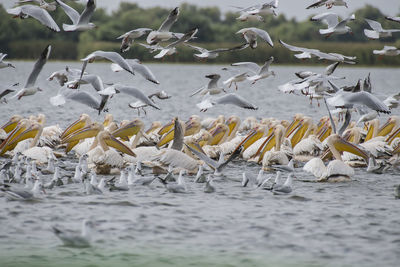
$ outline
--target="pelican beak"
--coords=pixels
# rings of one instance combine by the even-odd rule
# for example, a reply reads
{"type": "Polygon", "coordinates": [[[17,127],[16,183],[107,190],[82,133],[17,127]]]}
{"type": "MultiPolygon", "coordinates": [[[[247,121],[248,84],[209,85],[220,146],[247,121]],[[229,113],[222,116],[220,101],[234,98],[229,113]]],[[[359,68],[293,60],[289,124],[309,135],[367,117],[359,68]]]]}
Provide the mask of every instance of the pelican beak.
{"type": "Polygon", "coordinates": [[[327,126],[321,130],[323,131],[318,135],[318,139],[322,142],[329,136],[330,136],[331,132],[332,132],[332,128],[329,126],[327,126]]]}
{"type": "Polygon", "coordinates": [[[243,147],[242,153],[243,152],[256,141],[262,137],[264,133],[261,129],[254,129],[237,147],[235,150],[239,148],[240,146],[244,146],[243,147]]]}
{"type": "Polygon", "coordinates": [[[174,125],[174,120],[172,120],[172,121],[162,127],[158,132],[158,133],[160,136],[168,132],[172,129],[173,129],[174,125]]]}
{"type": "Polygon", "coordinates": [[[65,138],[61,140],[61,143],[67,143],[79,141],[83,139],[89,138],[97,136],[97,134],[101,131],[97,128],[93,128],[91,124],[90,126],[85,127],[69,135],[65,138]]]}
{"type": "Polygon", "coordinates": [[[236,127],[237,123],[237,122],[233,120],[232,122],[232,120],[228,120],[226,124],[227,125],[229,129],[229,133],[228,136],[229,136],[231,135],[234,128],[236,127]]]}
{"type": "Polygon", "coordinates": [[[380,128],[377,136],[385,136],[389,134],[393,129],[395,125],[394,121],[393,120],[389,118],[387,122],[380,128]]]}
{"type": "Polygon", "coordinates": [[[65,138],[69,135],[75,132],[84,127],[85,127],[86,122],[78,118],[78,120],[74,122],[66,128],[66,130],[60,135],[60,139],[64,139],[65,138]]]}
{"type": "Polygon", "coordinates": [[[365,142],[371,139],[373,135],[374,129],[374,128],[373,124],[370,124],[370,125],[367,132],[364,142],[365,142]]]}
{"type": "MultiPolygon", "coordinates": [[[[298,129],[293,135],[291,139],[291,143],[293,148],[301,141],[304,135],[308,128],[308,124],[305,124],[302,120],[293,130],[298,129]]],[[[290,132],[289,137],[291,134],[290,132]]]]}
{"type": "MultiPolygon", "coordinates": [[[[397,129],[397,130],[386,139],[386,141],[390,146],[391,144],[395,138],[400,137],[400,128],[397,129]]],[[[393,154],[395,154],[394,152],[393,154]]]]}
{"type": "Polygon", "coordinates": [[[215,145],[219,144],[219,143],[222,139],[226,133],[226,129],[225,129],[222,127],[218,126],[214,128],[210,133],[212,137],[210,141],[209,140],[208,145],[215,145]]]}
{"type": "Polygon", "coordinates": [[[136,154],[128,147],[114,137],[112,136],[108,137],[110,138],[105,138],[104,140],[107,145],[114,148],[119,151],[126,154],[131,156],[136,157],[136,154]]]}
{"type": "Polygon", "coordinates": [[[196,122],[192,120],[189,120],[185,122],[185,136],[189,136],[195,134],[199,131],[199,126],[197,122],[196,124],[196,122]]]}
{"type": "Polygon", "coordinates": [[[154,131],[157,127],[157,126],[152,124],[149,129],[148,129],[144,132],[148,135],[154,131]]]}
{"type": "Polygon", "coordinates": [[[131,136],[138,134],[143,127],[144,125],[138,121],[134,120],[136,121],[131,122],[116,130],[111,134],[115,137],[119,137],[125,140],[128,139],[128,142],[131,136]]]}
{"type": "Polygon", "coordinates": [[[1,125],[1,129],[2,129],[7,133],[8,133],[15,129],[19,121],[11,120],[7,121],[2,127],[1,125]]]}
{"type": "Polygon", "coordinates": [[[349,142],[344,140],[343,138],[339,138],[333,145],[337,150],[342,152],[345,151],[354,154],[363,158],[368,162],[369,155],[364,151],[359,148],[353,144],[349,142]]]}
{"type": "Polygon", "coordinates": [[[11,150],[14,149],[19,142],[29,138],[34,138],[37,134],[39,130],[38,125],[31,125],[30,127],[26,128],[22,127],[16,131],[11,139],[6,139],[7,143],[5,143],[0,152],[0,155],[2,155],[6,152],[11,150]]]}
{"type": "Polygon", "coordinates": [[[293,129],[297,127],[296,126],[300,123],[300,119],[296,118],[296,120],[295,118],[287,128],[286,130],[286,134],[285,137],[288,138],[290,134],[291,134],[293,129]]]}
{"type": "Polygon", "coordinates": [[[271,150],[275,145],[276,144],[276,140],[274,132],[272,132],[259,148],[256,154],[255,153],[256,157],[260,152],[260,154],[259,158],[258,163],[262,161],[263,157],[266,152],[271,150]]]}
{"type": "MultiPolygon", "coordinates": [[[[173,140],[174,136],[174,130],[172,127],[169,132],[162,137],[157,144],[157,147],[160,147],[168,143],[172,140],[173,140]]],[[[161,128],[160,132],[162,130],[161,128]]]]}
{"type": "MultiPolygon", "coordinates": [[[[3,149],[4,147],[9,144],[23,132],[28,128],[30,127],[30,124],[27,122],[23,122],[25,123],[20,123],[15,126],[13,130],[9,133],[7,137],[0,145],[0,149],[4,150],[3,149]]],[[[7,151],[2,152],[2,151],[0,151],[0,155],[2,155],[7,151]]]]}

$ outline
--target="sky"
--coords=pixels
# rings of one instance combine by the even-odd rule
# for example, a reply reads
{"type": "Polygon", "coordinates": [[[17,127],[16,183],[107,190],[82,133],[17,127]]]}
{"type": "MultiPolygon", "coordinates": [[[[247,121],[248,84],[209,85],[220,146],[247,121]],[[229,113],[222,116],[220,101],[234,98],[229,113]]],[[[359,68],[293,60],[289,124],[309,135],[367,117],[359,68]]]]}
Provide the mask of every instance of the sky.
{"type": "MultiPolygon", "coordinates": [[[[179,5],[182,3],[189,3],[201,6],[218,6],[222,11],[224,13],[228,11],[235,11],[236,9],[229,6],[250,6],[256,4],[268,2],[273,0],[263,0],[259,1],[255,0],[184,0],[180,1],[176,0],[97,0],[97,6],[106,8],[109,11],[116,9],[121,1],[136,3],[144,7],[159,6],[171,8],[179,5]]],[[[351,12],[368,4],[378,7],[385,15],[393,16],[400,13],[400,0],[348,0],[348,9],[344,7],[335,7],[330,10],[342,16],[346,16],[351,14],[351,12]]],[[[313,14],[326,12],[326,8],[306,10],[305,7],[315,2],[317,0],[279,0],[279,4],[278,13],[283,13],[289,18],[295,17],[298,20],[302,20],[313,14]]],[[[0,2],[7,8],[11,7],[16,0],[1,0],[0,2]]],[[[86,2],[82,0],[79,2],[86,2]]]]}

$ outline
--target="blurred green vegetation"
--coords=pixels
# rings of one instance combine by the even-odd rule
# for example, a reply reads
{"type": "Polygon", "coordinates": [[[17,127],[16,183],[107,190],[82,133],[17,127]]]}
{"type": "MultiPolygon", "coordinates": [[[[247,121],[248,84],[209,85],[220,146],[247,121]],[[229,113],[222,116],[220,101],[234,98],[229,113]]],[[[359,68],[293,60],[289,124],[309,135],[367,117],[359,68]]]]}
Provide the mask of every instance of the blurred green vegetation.
{"type": "MultiPolygon", "coordinates": [[[[203,8],[187,4],[182,4],[178,21],[170,29],[175,32],[185,32],[195,27],[200,28],[194,44],[207,48],[234,47],[245,41],[235,32],[246,27],[257,27],[268,31],[275,44],[274,48],[269,47],[266,43],[260,41],[257,49],[247,49],[232,53],[224,53],[209,62],[223,63],[239,61],[250,61],[261,62],[273,55],[277,63],[291,64],[299,61],[293,54],[279,44],[279,39],[294,45],[312,48],[317,48],[324,52],[335,52],[357,57],[358,64],[389,65],[400,65],[400,57],[389,57],[379,58],[371,53],[373,49],[382,49],[384,45],[392,45],[400,47],[400,39],[396,43],[396,36],[379,41],[368,40],[363,33],[363,29],[369,27],[363,18],[373,19],[381,22],[384,28],[400,28],[400,24],[386,20],[380,10],[368,5],[356,11],[356,20],[348,25],[353,29],[354,35],[343,35],[333,36],[327,39],[318,33],[318,29],[326,27],[321,23],[307,20],[298,22],[294,19],[289,20],[282,14],[276,17],[267,15],[264,22],[241,22],[236,20],[238,13],[229,12],[223,15],[217,7],[209,7],[203,8]]],[[[50,43],[53,47],[52,59],[67,60],[77,60],[96,50],[119,51],[120,41],[115,39],[124,32],[141,27],[158,28],[162,22],[168,15],[170,10],[161,7],[143,8],[131,3],[121,3],[118,9],[110,14],[106,13],[104,9],[97,8],[92,20],[99,28],[90,31],[82,32],[53,32],[32,18],[23,20],[13,19],[0,4],[0,52],[7,53],[11,59],[29,59],[36,58],[46,44],[50,43]]],[[[135,44],[123,56],[127,58],[137,58],[144,61],[156,61],[148,50],[139,45],[135,44]]],[[[196,62],[192,54],[196,51],[181,45],[178,49],[179,53],[163,60],[171,62],[196,62]]],[[[71,23],[61,8],[51,14],[61,29],[63,23],[71,23]]],[[[79,11],[83,10],[84,6],[70,1],[70,5],[79,11]]],[[[323,12],[322,8],[312,13],[323,12]]],[[[144,37],[138,42],[145,42],[144,37]]]]}

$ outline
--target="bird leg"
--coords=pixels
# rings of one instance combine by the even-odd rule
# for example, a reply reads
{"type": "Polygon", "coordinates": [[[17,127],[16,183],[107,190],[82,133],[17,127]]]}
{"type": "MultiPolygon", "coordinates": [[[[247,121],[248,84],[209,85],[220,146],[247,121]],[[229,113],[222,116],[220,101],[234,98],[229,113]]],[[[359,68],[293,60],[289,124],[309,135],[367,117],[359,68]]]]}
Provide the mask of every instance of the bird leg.
{"type": "Polygon", "coordinates": [[[234,82],[236,91],[238,90],[238,87],[236,81],[235,84],[234,82]]]}

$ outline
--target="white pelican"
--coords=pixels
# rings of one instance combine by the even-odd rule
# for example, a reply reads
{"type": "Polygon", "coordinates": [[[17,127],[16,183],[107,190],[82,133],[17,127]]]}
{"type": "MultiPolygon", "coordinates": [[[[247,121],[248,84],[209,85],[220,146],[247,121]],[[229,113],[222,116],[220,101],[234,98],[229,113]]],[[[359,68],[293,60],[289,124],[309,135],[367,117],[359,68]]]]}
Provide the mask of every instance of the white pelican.
{"type": "Polygon", "coordinates": [[[343,162],[339,151],[346,151],[363,157],[367,162],[369,157],[366,153],[357,147],[350,143],[346,141],[337,134],[333,134],[327,138],[327,143],[329,148],[335,159],[329,163],[326,168],[321,158],[314,158],[312,159],[304,165],[303,169],[308,172],[312,173],[320,182],[340,182],[349,181],[354,174],[354,170],[350,166],[343,162]]]}
{"type": "Polygon", "coordinates": [[[262,157],[262,165],[264,170],[266,170],[270,168],[268,167],[274,164],[279,165],[286,165],[290,162],[285,152],[281,151],[281,146],[283,142],[285,129],[282,125],[278,125],[274,127],[274,128],[271,140],[265,146],[266,148],[270,144],[274,143],[275,147],[275,148],[274,152],[269,150],[265,152],[265,148],[263,151],[260,156],[260,160],[262,157]]]}

